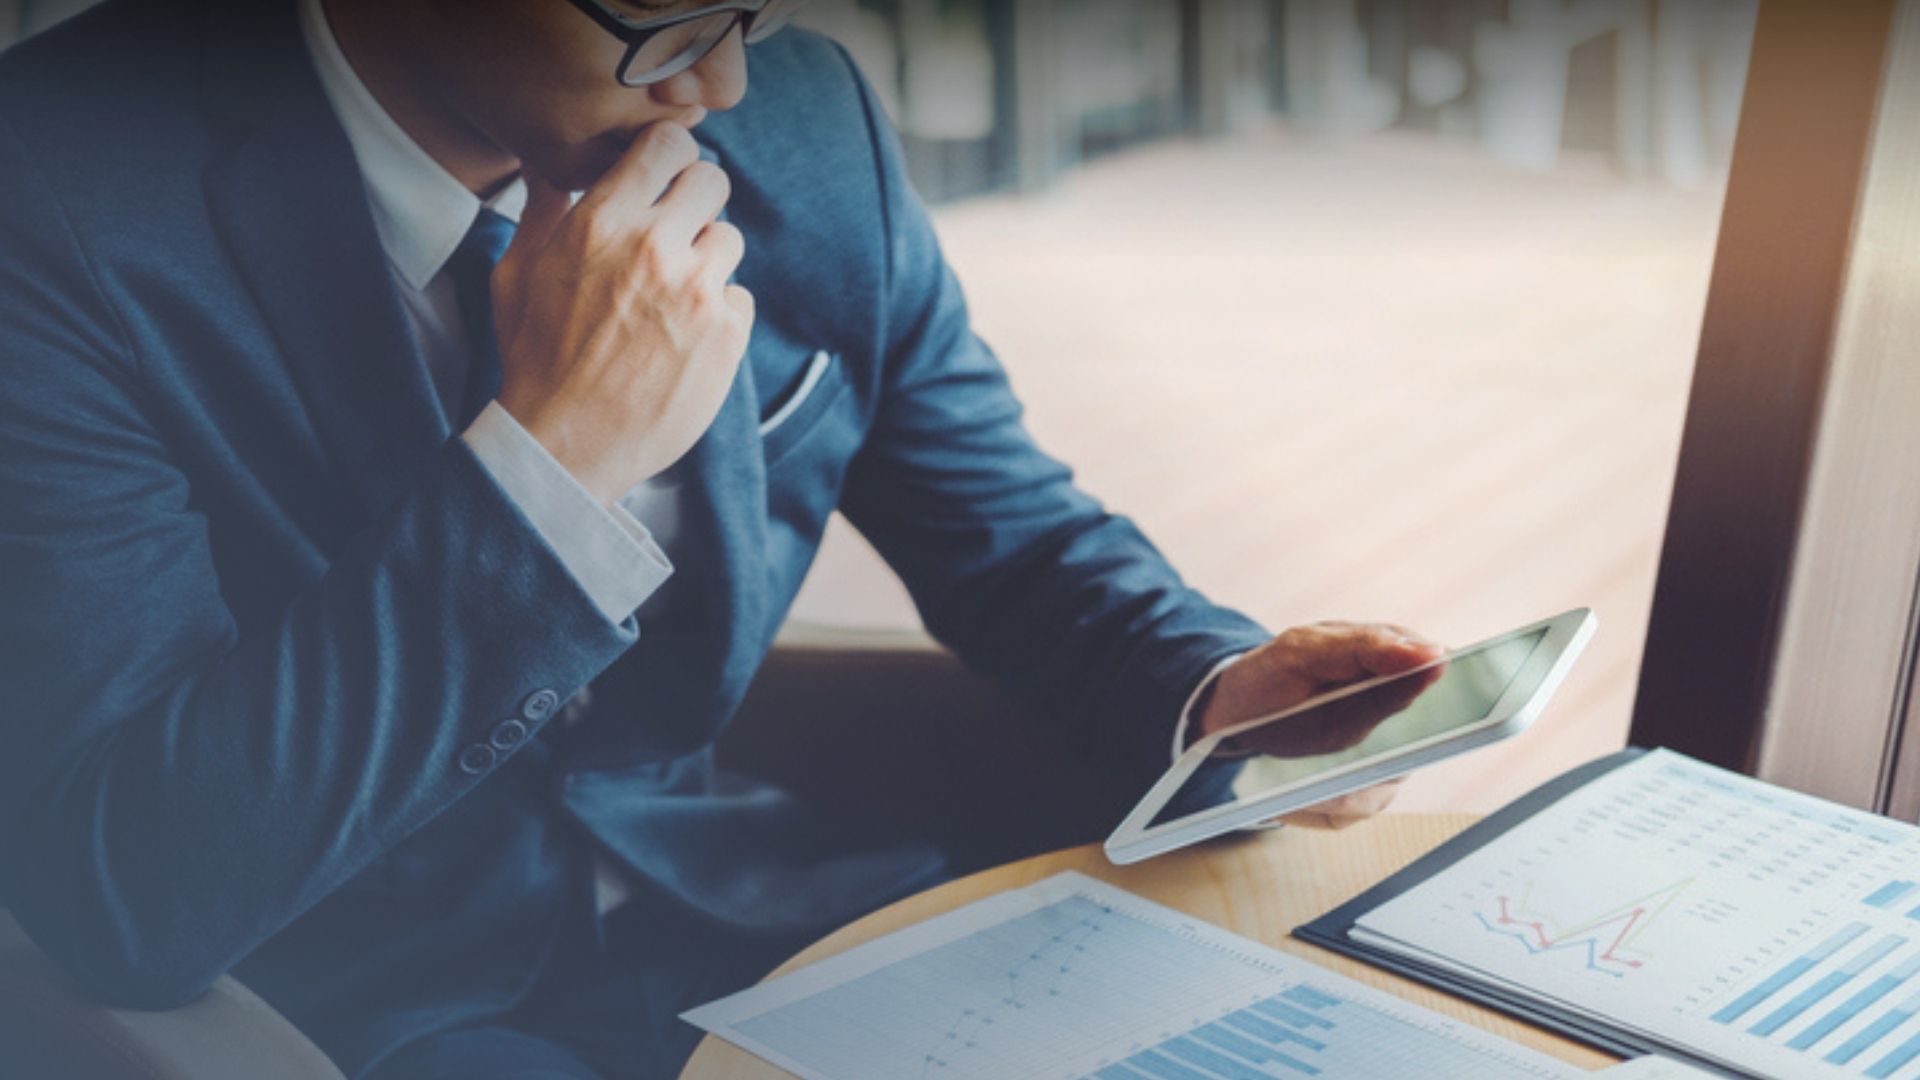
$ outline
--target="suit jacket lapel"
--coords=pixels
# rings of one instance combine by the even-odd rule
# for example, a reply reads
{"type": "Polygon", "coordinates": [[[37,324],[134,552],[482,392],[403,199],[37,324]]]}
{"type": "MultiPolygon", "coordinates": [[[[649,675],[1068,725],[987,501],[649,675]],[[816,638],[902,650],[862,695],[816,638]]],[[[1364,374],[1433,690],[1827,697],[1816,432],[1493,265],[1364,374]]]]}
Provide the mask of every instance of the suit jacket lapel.
{"type": "MultiPolygon", "coordinates": [[[[711,662],[717,666],[699,673],[707,685],[743,691],[759,660],[769,630],[765,616],[766,478],[758,429],[758,401],[750,357],[743,360],[728,399],[712,426],[690,454],[684,496],[690,544],[685,546],[690,580],[682,593],[694,625],[716,650],[711,662]]],[[[733,702],[716,703],[729,713],[733,702]]]]}
{"type": "Polygon", "coordinates": [[[401,494],[450,433],[403,311],[369,210],[357,162],[312,68],[292,3],[225,2],[213,4],[205,83],[205,107],[233,122],[238,137],[231,151],[208,172],[206,188],[213,220],[272,329],[330,455],[369,513],[378,516],[401,494]]]}
{"type": "MultiPolygon", "coordinates": [[[[728,399],[708,431],[690,453],[685,490],[686,518],[696,535],[711,542],[711,552],[702,552],[690,568],[697,579],[686,592],[718,650],[711,662],[718,666],[701,674],[712,678],[711,686],[744,690],[767,643],[756,639],[765,635],[766,479],[759,425],[760,410],[751,349],[742,359],[728,399]]],[[[731,715],[734,702],[721,702],[709,719],[717,722],[731,715]]],[[[719,165],[718,152],[703,140],[701,158],[719,165]]],[[[719,220],[729,219],[724,208],[719,220]]]]}
{"type": "MultiPolygon", "coordinates": [[[[569,741],[566,760],[571,771],[617,770],[661,756],[691,753],[711,742],[715,726],[729,719],[777,628],[768,626],[765,564],[767,524],[766,473],[759,427],[760,408],[750,349],[713,424],[674,470],[682,500],[682,533],[674,541],[675,579],[668,587],[674,599],[659,620],[645,619],[636,655],[604,677],[625,684],[625,700],[647,702],[647,740],[633,740],[619,720],[599,722],[569,741]]],[[[577,812],[591,822],[602,811],[592,785],[582,782],[568,791],[577,812]]],[[[703,145],[702,158],[718,162],[717,152],[703,145]]]]}

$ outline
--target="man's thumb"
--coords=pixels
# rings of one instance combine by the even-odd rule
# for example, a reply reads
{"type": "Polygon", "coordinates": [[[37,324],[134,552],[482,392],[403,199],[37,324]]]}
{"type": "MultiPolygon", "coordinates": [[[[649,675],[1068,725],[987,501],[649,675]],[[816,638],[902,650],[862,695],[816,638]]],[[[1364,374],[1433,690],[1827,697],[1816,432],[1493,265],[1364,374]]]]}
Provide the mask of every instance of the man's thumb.
{"type": "Polygon", "coordinates": [[[492,281],[496,325],[503,341],[510,338],[517,323],[518,307],[524,300],[522,285],[527,267],[545,246],[571,207],[569,194],[532,176],[526,176],[527,201],[512,240],[495,270],[492,281]]]}

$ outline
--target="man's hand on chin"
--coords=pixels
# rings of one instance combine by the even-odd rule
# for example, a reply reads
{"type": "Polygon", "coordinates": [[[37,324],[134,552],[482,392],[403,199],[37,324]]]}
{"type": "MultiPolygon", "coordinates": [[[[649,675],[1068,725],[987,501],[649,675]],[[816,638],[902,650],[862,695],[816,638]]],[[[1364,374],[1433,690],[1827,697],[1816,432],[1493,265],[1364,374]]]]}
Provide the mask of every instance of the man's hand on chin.
{"type": "MultiPolygon", "coordinates": [[[[1323,622],[1289,630],[1238,660],[1220,674],[1200,714],[1196,737],[1281,711],[1354,682],[1417,668],[1443,656],[1443,648],[1411,631],[1393,625],[1323,622]]],[[[1430,675],[1388,696],[1365,691],[1348,700],[1350,706],[1311,710],[1296,721],[1284,720],[1246,735],[1244,748],[1259,753],[1297,757],[1337,751],[1358,744],[1382,720],[1403,708],[1440,675],[1437,666],[1430,675]]],[[[1286,822],[1339,829],[1380,813],[1389,805],[1397,789],[1397,781],[1350,794],[1286,816],[1286,822]]]]}

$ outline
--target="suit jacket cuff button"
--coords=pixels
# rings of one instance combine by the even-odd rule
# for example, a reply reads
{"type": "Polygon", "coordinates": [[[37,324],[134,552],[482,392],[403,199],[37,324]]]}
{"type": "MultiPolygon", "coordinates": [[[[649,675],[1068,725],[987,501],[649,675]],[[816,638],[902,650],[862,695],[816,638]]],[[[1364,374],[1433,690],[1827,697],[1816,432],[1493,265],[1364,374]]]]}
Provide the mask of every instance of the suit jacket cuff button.
{"type": "Polygon", "coordinates": [[[560,704],[559,694],[550,689],[540,689],[527,696],[521,705],[521,717],[532,723],[544,723],[553,716],[560,704]]]}
{"type": "Polygon", "coordinates": [[[458,764],[461,770],[470,775],[479,776],[491,770],[498,760],[498,754],[492,746],[485,744],[473,744],[466,748],[459,757],[458,764]]]}
{"type": "Polygon", "coordinates": [[[530,731],[526,724],[517,719],[508,719],[497,725],[490,734],[489,743],[495,750],[504,753],[517,747],[528,738],[530,731]]]}

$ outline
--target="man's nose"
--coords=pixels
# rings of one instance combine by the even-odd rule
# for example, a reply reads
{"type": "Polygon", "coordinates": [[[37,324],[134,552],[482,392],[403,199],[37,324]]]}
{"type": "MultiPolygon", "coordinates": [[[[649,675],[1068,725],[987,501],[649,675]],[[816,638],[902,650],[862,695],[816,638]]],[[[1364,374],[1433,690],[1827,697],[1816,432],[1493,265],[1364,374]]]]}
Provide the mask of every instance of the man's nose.
{"type": "Polygon", "coordinates": [[[712,111],[722,111],[736,106],[746,93],[748,77],[743,32],[737,27],[699,62],[681,73],[652,85],[652,97],[661,104],[673,107],[699,106],[712,111]]]}

